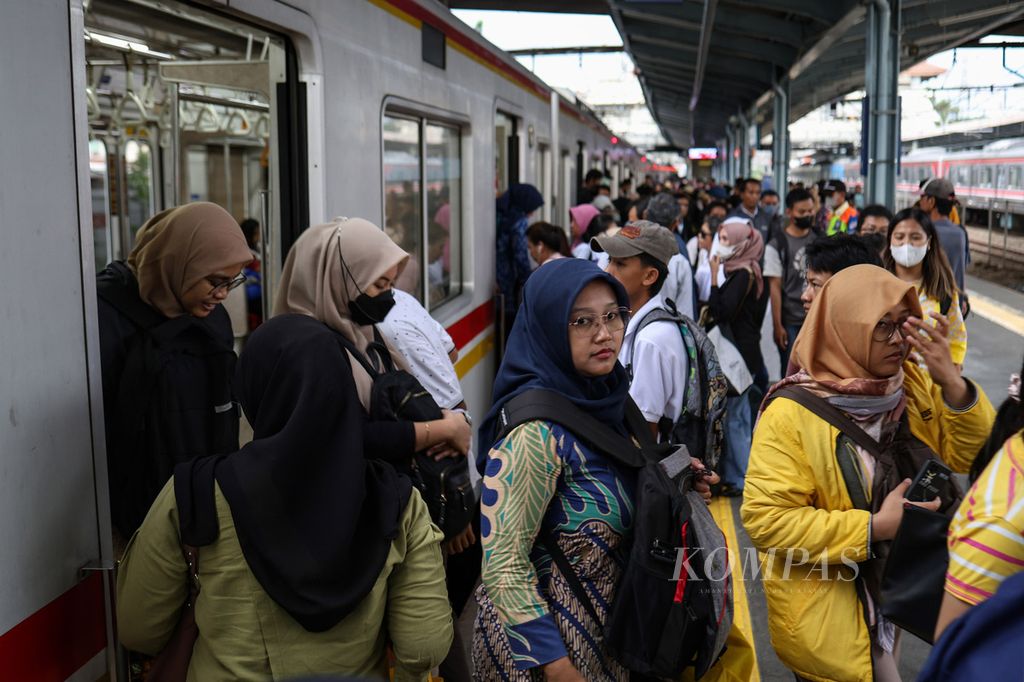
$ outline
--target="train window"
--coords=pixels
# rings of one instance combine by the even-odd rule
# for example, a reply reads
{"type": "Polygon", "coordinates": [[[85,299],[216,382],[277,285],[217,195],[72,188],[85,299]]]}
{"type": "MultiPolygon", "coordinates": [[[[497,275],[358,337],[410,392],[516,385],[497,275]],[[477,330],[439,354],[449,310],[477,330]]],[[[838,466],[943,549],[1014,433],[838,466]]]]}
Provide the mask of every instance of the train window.
{"type": "Polygon", "coordinates": [[[131,139],[125,143],[124,152],[125,176],[125,193],[128,222],[132,243],[129,247],[134,244],[136,232],[154,213],[153,180],[153,161],[152,150],[148,141],[131,139]]]}
{"type": "Polygon", "coordinates": [[[993,188],[993,167],[988,165],[978,166],[977,173],[977,179],[976,186],[980,188],[993,188]]]}
{"type": "Polygon", "coordinates": [[[462,293],[462,195],[461,130],[456,124],[446,123],[407,113],[385,113],[382,124],[384,147],[384,231],[412,257],[395,286],[413,295],[430,310],[462,293]]]}
{"type": "Polygon", "coordinates": [[[432,309],[461,293],[461,253],[461,144],[459,128],[429,123],[426,127],[428,214],[431,218],[427,234],[428,307],[432,309]]]}
{"type": "Polygon", "coordinates": [[[100,272],[107,264],[113,260],[114,248],[110,221],[109,204],[108,158],[106,146],[102,140],[93,139],[89,140],[89,158],[92,216],[94,253],[96,272],[100,272]]]}
{"type": "Polygon", "coordinates": [[[422,288],[422,214],[420,121],[389,115],[383,118],[385,230],[395,242],[411,255],[410,261],[396,284],[399,288],[415,296],[423,303],[424,299],[422,288]]]}
{"type": "Polygon", "coordinates": [[[956,167],[955,186],[964,187],[969,187],[973,186],[971,175],[971,167],[967,165],[956,167]]]}
{"type": "Polygon", "coordinates": [[[506,191],[510,185],[518,181],[518,147],[517,122],[515,118],[499,110],[495,115],[495,146],[494,150],[495,160],[495,187],[497,194],[506,191]]]}
{"type": "Polygon", "coordinates": [[[1016,165],[1018,166],[1010,166],[1008,172],[1008,179],[1006,187],[1009,189],[1024,189],[1024,185],[1022,185],[1022,166],[1016,165]]]}

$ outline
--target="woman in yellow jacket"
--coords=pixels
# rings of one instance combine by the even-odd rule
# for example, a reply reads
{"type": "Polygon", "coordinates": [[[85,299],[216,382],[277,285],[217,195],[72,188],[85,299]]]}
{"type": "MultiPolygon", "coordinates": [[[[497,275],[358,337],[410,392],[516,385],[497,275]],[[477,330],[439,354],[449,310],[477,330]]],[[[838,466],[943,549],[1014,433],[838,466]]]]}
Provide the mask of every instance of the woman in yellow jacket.
{"type": "MultiPolygon", "coordinates": [[[[857,460],[874,512],[854,508],[835,456],[839,430],[790,399],[776,399],[764,410],[755,432],[741,514],[746,530],[761,553],[771,639],[780,659],[802,679],[848,681],[899,680],[894,655],[895,629],[875,608],[879,597],[870,580],[856,581],[858,574],[878,571],[879,566],[857,566],[873,556],[873,548],[895,537],[910,481],[881,468],[875,481],[875,458],[857,447],[857,460]],[[858,583],[867,587],[859,597],[858,583]]],[[[793,349],[793,361],[800,370],[775,386],[798,385],[839,408],[875,439],[887,444],[904,419],[913,437],[928,446],[956,471],[966,471],[986,438],[994,418],[994,410],[979,386],[962,378],[949,358],[946,318],[934,315],[935,327],[923,322],[915,288],[876,266],[858,264],[832,277],[819,292],[793,349]],[[911,348],[927,361],[929,373],[906,359],[911,348]]],[[[934,509],[939,501],[923,504],[934,509]]]]}

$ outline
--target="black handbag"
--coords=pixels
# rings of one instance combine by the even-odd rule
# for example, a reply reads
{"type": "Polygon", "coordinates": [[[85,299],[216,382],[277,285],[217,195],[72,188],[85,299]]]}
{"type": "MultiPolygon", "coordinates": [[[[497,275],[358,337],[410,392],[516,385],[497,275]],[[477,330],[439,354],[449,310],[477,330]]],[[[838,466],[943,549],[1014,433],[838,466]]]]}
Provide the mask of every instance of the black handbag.
{"type": "MultiPolygon", "coordinates": [[[[408,475],[426,503],[432,519],[448,540],[464,531],[471,522],[475,508],[475,499],[466,456],[458,455],[437,460],[423,452],[417,452],[406,467],[397,467],[401,473],[408,475]]],[[[408,421],[419,422],[443,419],[443,412],[431,395],[413,375],[394,367],[389,350],[375,328],[375,342],[368,347],[367,353],[371,353],[379,360],[376,367],[343,335],[337,334],[347,351],[361,364],[373,381],[370,399],[370,417],[376,421],[408,421]]]]}
{"type": "Polygon", "coordinates": [[[904,510],[903,517],[896,536],[891,545],[883,574],[881,586],[882,598],[881,611],[888,620],[928,643],[932,643],[941,604],[948,563],[948,552],[946,536],[951,519],[943,513],[935,512],[909,504],[904,510]]]}

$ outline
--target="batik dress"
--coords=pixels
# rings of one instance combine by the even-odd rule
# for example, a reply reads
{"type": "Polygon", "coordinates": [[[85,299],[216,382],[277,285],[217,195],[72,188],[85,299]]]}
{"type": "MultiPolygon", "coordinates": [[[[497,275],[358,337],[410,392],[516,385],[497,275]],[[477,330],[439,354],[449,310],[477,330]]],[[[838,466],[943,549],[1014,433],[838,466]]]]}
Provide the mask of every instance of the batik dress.
{"type": "Polygon", "coordinates": [[[479,608],[474,631],[473,655],[476,680],[543,680],[542,666],[567,655],[585,680],[628,680],[628,671],[609,658],[601,634],[624,565],[623,542],[632,524],[635,474],[581,443],[561,426],[535,420],[517,427],[489,453],[483,484],[481,530],[483,553],[482,584],[477,593],[479,608]],[[571,590],[544,547],[548,537],[556,542],[571,563],[603,622],[596,624],[571,590]]]}

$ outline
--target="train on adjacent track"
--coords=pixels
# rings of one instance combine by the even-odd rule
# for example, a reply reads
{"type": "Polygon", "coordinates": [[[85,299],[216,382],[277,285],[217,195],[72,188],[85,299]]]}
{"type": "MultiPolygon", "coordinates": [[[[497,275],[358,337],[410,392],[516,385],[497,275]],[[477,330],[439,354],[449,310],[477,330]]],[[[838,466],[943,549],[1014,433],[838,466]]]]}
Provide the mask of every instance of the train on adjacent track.
{"type": "MultiPolygon", "coordinates": [[[[992,142],[977,150],[951,151],[936,147],[914,149],[901,156],[896,188],[896,208],[908,207],[918,200],[921,182],[933,177],[947,177],[953,184],[967,224],[988,225],[990,211],[996,226],[1005,225],[1008,229],[1024,230],[1024,138],[1012,138],[992,142]]],[[[790,170],[791,179],[807,182],[830,178],[841,178],[849,188],[856,189],[864,186],[864,180],[859,159],[840,158],[829,164],[806,165],[790,170]]]]}
{"type": "Polygon", "coordinates": [[[380,225],[414,257],[404,285],[444,324],[461,350],[457,367],[470,408],[486,409],[495,370],[494,279],[495,196],[514,182],[532,182],[546,198],[538,217],[565,225],[582,173],[597,167],[617,182],[646,172],[640,154],[581,104],[553,89],[430,0],[203,0],[42,0],[0,10],[0,42],[8,66],[0,124],[9,132],[0,173],[0,216],[15,234],[0,255],[0,313],[5,321],[0,369],[5,427],[0,433],[0,527],[7,548],[0,558],[0,665],[12,679],[121,679],[111,609],[112,565],[96,312],[95,273],[109,261],[125,257],[147,217],[167,207],[198,200],[215,201],[240,219],[259,220],[265,311],[269,312],[284,258],[303,228],[341,215],[365,217],[380,225]]]}

